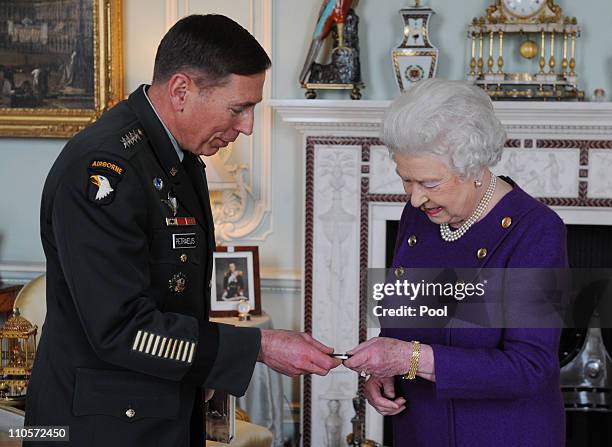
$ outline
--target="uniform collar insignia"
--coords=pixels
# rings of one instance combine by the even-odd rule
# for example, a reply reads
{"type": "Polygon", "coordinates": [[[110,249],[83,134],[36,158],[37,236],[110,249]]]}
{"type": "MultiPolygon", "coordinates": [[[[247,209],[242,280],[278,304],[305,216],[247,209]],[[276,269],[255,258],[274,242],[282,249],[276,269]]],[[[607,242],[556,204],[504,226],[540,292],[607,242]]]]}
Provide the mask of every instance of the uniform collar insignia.
{"type": "Polygon", "coordinates": [[[126,149],[137,143],[141,141],[144,134],[142,130],[140,128],[133,130],[132,130],[124,135],[121,139],[121,141],[126,149]]]}

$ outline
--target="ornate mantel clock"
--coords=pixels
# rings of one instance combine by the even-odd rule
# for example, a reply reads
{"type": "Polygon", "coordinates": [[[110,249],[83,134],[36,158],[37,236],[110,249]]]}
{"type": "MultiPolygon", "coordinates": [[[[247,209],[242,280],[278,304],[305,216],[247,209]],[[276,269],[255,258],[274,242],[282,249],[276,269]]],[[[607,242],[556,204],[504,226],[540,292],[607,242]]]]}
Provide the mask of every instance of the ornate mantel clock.
{"type": "Polygon", "coordinates": [[[494,99],[550,99],[565,100],[574,99],[583,100],[584,92],[577,89],[576,60],[576,40],[581,34],[575,18],[564,17],[560,6],[552,0],[497,0],[487,8],[485,17],[474,18],[468,29],[468,38],[471,44],[470,71],[467,78],[480,86],[494,99]],[[518,49],[521,57],[530,62],[533,68],[533,72],[517,71],[508,71],[504,57],[504,43],[512,39],[518,43],[518,49]],[[488,54],[485,60],[485,50],[488,54]]]}

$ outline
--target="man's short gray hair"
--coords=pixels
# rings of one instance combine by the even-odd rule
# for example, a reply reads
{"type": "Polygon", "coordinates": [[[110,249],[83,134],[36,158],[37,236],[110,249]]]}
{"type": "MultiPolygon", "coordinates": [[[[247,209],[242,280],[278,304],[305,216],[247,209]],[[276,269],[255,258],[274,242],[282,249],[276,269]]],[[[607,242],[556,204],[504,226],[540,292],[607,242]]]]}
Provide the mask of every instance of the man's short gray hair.
{"type": "Polygon", "coordinates": [[[482,168],[495,165],[500,159],[506,136],[504,128],[495,115],[491,100],[483,90],[465,81],[451,81],[436,79],[427,79],[417,83],[392,102],[387,111],[382,123],[381,138],[391,152],[418,155],[436,155],[445,157],[451,165],[460,175],[474,177],[482,168]]]}

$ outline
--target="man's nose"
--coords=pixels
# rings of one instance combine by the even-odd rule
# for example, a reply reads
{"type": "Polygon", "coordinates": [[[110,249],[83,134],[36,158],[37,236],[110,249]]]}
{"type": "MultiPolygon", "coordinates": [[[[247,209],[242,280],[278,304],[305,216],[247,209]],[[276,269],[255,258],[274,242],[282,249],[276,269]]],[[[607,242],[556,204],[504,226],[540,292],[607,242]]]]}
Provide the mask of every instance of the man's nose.
{"type": "Polygon", "coordinates": [[[252,108],[239,115],[235,130],[246,135],[251,135],[253,131],[254,119],[254,108],[252,108]]]}

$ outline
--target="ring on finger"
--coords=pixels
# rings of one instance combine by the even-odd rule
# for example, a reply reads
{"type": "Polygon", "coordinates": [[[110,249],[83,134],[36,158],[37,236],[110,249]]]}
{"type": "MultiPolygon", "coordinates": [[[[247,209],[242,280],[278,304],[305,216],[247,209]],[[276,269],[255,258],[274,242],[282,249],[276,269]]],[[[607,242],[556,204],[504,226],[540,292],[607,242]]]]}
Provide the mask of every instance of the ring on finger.
{"type": "Polygon", "coordinates": [[[369,373],[368,375],[367,371],[363,370],[359,373],[360,377],[364,378],[368,377],[369,373]]]}

